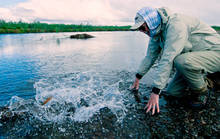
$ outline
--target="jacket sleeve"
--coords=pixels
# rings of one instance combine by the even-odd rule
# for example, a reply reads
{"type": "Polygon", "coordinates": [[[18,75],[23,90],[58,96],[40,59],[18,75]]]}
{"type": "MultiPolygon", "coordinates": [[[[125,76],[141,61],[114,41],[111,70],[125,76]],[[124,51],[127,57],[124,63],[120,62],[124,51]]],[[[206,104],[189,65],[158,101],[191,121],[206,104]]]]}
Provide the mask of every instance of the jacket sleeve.
{"type": "Polygon", "coordinates": [[[137,74],[139,74],[139,77],[142,78],[148,71],[154,63],[157,58],[159,54],[161,49],[160,48],[158,44],[155,40],[151,38],[148,45],[147,52],[147,53],[143,60],[142,60],[138,70],[137,74]]]}
{"type": "Polygon", "coordinates": [[[154,74],[155,72],[153,83],[154,87],[161,89],[163,89],[166,85],[170,76],[170,74],[172,70],[174,58],[181,53],[188,38],[188,33],[187,26],[181,22],[179,21],[178,21],[174,23],[171,23],[168,25],[165,37],[164,49],[163,50],[162,55],[157,67],[156,66],[154,74]]]}

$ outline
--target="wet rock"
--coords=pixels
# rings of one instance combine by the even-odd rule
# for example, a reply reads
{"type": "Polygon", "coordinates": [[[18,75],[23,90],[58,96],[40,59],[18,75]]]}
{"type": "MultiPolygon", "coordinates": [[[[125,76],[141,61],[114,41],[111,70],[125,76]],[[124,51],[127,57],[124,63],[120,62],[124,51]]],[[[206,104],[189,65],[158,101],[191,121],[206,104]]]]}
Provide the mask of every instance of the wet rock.
{"type": "Polygon", "coordinates": [[[112,113],[110,109],[106,107],[105,107],[101,109],[100,110],[100,119],[101,117],[103,127],[105,127],[107,129],[112,128],[114,123],[117,121],[117,117],[113,114],[115,113],[112,113]]]}
{"type": "Polygon", "coordinates": [[[4,123],[13,122],[17,120],[17,119],[21,119],[27,116],[27,113],[25,112],[16,112],[10,111],[10,109],[6,107],[1,107],[0,110],[0,122],[4,123]]]}
{"type": "Polygon", "coordinates": [[[6,112],[2,112],[0,119],[0,122],[4,122],[15,121],[17,119],[17,115],[11,112],[7,111],[8,112],[4,111],[6,112]]]}
{"type": "Polygon", "coordinates": [[[204,126],[206,123],[203,118],[201,118],[201,122],[204,126]]]}
{"type": "Polygon", "coordinates": [[[75,107],[71,107],[66,111],[70,113],[75,113],[76,109],[75,107]]]}
{"type": "Polygon", "coordinates": [[[131,92],[132,92],[137,103],[140,103],[141,101],[141,99],[139,91],[136,89],[132,89],[131,92]]]}
{"type": "Polygon", "coordinates": [[[7,107],[0,107],[0,113],[4,113],[2,112],[7,111],[10,109],[7,107]]]}
{"type": "Polygon", "coordinates": [[[81,98],[80,101],[80,106],[83,106],[88,107],[90,105],[84,100],[86,99],[81,98]]]}
{"type": "Polygon", "coordinates": [[[105,107],[100,109],[100,114],[102,118],[105,118],[109,120],[113,120],[113,121],[117,120],[116,116],[114,114],[108,107],[105,107]]]}
{"type": "Polygon", "coordinates": [[[74,35],[71,35],[70,38],[73,39],[85,39],[94,38],[94,36],[87,34],[78,34],[74,35]]]}

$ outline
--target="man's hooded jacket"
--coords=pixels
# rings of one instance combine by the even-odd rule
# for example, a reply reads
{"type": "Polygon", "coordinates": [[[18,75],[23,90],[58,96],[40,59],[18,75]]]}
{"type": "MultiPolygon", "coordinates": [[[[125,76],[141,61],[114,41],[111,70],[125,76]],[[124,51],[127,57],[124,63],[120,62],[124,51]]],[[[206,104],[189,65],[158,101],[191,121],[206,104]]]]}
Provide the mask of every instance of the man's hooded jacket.
{"type": "MultiPolygon", "coordinates": [[[[147,51],[146,57],[142,61],[138,71],[139,76],[144,76],[154,63],[157,58],[161,53],[161,56],[157,67],[156,67],[154,72],[155,74],[153,82],[153,86],[160,89],[163,89],[167,83],[173,66],[173,62],[176,56],[180,55],[182,53],[198,51],[220,51],[220,35],[213,29],[208,25],[195,18],[187,16],[181,14],[171,13],[168,8],[159,8],[157,10],[160,15],[161,21],[162,19],[160,26],[158,26],[156,35],[150,38],[147,51]]],[[[146,15],[142,14],[143,18],[146,15]]]]}

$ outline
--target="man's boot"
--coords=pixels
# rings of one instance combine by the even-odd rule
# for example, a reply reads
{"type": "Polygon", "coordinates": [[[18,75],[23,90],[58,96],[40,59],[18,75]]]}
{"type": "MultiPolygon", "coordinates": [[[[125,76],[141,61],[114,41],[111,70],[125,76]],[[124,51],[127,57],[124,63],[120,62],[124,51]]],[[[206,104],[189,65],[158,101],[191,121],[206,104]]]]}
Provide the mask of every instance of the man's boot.
{"type": "Polygon", "coordinates": [[[206,80],[208,83],[208,87],[214,89],[215,92],[220,92],[220,72],[214,72],[216,73],[209,74],[207,75],[206,80]]]}
{"type": "Polygon", "coordinates": [[[210,91],[212,90],[204,89],[200,91],[191,91],[191,102],[188,104],[193,108],[198,109],[206,107],[208,104],[208,102],[210,98],[210,91]]]}

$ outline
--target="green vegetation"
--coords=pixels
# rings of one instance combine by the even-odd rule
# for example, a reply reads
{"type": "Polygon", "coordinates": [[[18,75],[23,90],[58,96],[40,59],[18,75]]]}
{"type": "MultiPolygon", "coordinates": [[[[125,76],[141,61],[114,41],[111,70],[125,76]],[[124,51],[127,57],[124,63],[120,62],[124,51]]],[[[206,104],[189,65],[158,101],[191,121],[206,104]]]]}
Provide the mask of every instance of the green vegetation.
{"type": "Polygon", "coordinates": [[[130,27],[131,26],[101,26],[83,25],[74,25],[56,24],[50,24],[37,22],[31,23],[25,23],[21,21],[17,22],[7,22],[3,20],[0,20],[0,33],[33,33],[52,32],[79,32],[98,31],[128,31],[130,27]]]}
{"type": "MultiPolygon", "coordinates": [[[[52,32],[80,32],[99,31],[128,31],[130,27],[131,26],[101,26],[83,25],[74,25],[56,24],[50,24],[37,22],[31,23],[25,23],[21,21],[17,22],[7,22],[3,20],[0,20],[0,34],[5,33],[33,33],[52,32]]],[[[218,32],[220,32],[220,27],[218,26],[211,26],[218,32]]]]}
{"type": "Polygon", "coordinates": [[[220,31],[220,27],[218,26],[212,26],[212,29],[213,27],[216,31],[220,31]]]}

